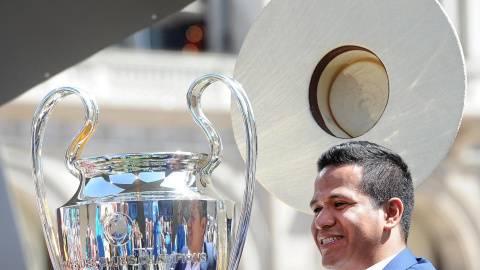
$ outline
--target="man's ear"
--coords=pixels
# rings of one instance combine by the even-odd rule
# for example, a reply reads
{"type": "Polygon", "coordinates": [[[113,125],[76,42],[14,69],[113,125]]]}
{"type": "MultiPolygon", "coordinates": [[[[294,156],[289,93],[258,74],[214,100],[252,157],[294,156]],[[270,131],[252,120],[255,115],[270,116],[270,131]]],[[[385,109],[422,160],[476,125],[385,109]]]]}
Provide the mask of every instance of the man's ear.
{"type": "Polygon", "coordinates": [[[404,210],[402,201],[398,198],[395,197],[390,199],[384,204],[385,222],[384,228],[388,230],[392,229],[399,224],[400,221],[403,214],[403,210],[404,210]]]}

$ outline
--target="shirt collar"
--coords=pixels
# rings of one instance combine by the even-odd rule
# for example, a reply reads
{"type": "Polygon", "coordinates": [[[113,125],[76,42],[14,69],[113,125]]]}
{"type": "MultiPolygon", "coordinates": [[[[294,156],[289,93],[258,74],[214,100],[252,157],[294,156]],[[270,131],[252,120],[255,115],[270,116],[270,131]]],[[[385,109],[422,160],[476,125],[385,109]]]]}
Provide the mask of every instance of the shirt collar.
{"type": "Polygon", "coordinates": [[[193,267],[191,263],[187,263],[185,269],[186,270],[200,270],[200,263],[195,263],[194,262],[193,267]]]}
{"type": "Polygon", "coordinates": [[[394,254],[394,255],[383,260],[366,269],[367,270],[382,270],[394,257],[398,255],[399,254],[394,254]]]}

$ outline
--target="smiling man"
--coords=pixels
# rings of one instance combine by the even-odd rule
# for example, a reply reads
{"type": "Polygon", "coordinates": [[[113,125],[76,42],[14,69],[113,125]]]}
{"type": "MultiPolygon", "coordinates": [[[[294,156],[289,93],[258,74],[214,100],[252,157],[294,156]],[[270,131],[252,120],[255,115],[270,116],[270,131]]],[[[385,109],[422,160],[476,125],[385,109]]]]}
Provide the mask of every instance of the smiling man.
{"type": "Polygon", "coordinates": [[[390,150],[373,143],[352,141],[331,148],[321,156],[318,162],[318,169],[319,173],[314,185],[315,191],[310,205],[315,215],[311,228],[313,237],[322,256],[322,264],[328,269],[363,269],[374,270],[435,269],[431,263],[424,259],[413,256],[406,244],[409,232],[414,201],[414,188],[408,167],[398,155],[390,150]]]}

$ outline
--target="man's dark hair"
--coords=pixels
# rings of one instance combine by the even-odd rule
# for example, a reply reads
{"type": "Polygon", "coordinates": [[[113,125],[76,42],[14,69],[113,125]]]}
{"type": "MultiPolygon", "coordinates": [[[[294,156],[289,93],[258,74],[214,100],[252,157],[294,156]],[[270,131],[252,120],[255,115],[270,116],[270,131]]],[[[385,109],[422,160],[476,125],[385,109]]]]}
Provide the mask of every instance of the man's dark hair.
{"type": "Polygon", "coordinates": [[[317,164],[318,172],[331,165],[338,167],[346,165],[360,165],[363,169],[363,173],[361,183],[361,190],[370,197],[376,206],[379,207],[384,203],[390,199],[396,197],[402,201],[404,208],[403,214],[400,222],[402,235],[406,244],[407,241],[411,222],[411,217],[414,205],[414,189],[410,173],[408,167],[399,155],[388,149],[377,144],[365,141],[350,141],[331,148],[322,154],[317,164]]]}

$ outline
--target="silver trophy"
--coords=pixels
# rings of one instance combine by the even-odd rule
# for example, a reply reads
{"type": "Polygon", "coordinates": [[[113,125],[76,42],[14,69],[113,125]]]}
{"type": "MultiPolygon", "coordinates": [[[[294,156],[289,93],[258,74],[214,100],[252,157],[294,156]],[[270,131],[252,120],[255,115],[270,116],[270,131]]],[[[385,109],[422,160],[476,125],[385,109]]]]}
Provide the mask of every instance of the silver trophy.
{"type": "Polygon", "coordinates": [[[174,270],[193,269],[237,269],[246,237],[253,198],[257,148],[255,123],[251,106],[241,86],[232,79],[216,75],[206,75],[195,80],[188,91],[187,100],[192,116],[201,127],[209,140],[210,154],[184,152],[136,153],[79,158],[83,148],[95,130],[98,122],[98,108],[94,100],[85,92],[72,88],[60,88],[48,93],[35,112],[32,129],[32,151],[33,173],[38,208],[51,260],[55,269],[150,270],[170,269],[174,270]],[[201,110],[201,95],[208,86],[217,81],[225,83],[232,92],[243,115],[246,137],[247,156],[246,163],[246,184],[236,237],[233,233],[234,221],[234,202],[225,198],[215,190],[211,180],[211,173],[219,165],[222,155],[222,143],[218,134],[201,110]],[[72,140],[65,153],[65,163],[68,170],[81,181],[75,196],[57,210],[57,238],[51,219],[47,202],[42,170],[41,152],[45,126],[57,102],[71,94],[76,94],[84,103],[86,114],[83,126],[72,140]]]}

